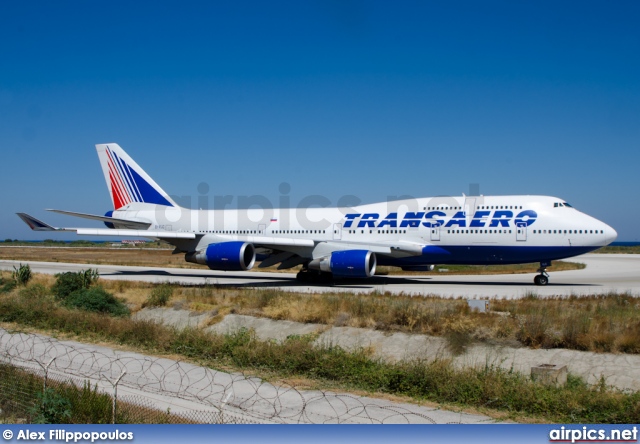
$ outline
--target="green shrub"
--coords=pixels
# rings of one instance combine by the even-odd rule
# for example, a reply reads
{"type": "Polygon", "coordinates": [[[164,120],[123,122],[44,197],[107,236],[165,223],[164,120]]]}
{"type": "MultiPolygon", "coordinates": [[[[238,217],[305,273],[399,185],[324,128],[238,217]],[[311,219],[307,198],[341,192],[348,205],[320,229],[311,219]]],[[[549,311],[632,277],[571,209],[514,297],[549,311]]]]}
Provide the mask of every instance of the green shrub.
{"type": "Polygon", "coordinates": [[[77,308],[83,310],[101,313],[105,313],[117,316],[124,316],[129,314],[129,309],[112,294],[108,292],[101,287],[95,287],[91,288],[83,288],[75,291],[66,297],[63,301],[63,305],[72,308],[77,308]]]}
{"type": "Polygon", "coordinates": [[[70,401],[54,390],[48,387],[44,392],[37,392],[38,402],[31,412],[33,415],[33,423],[46,424],[55,424],[68,423],[71,416],[71,405],[70,401]]]}
{"type": "Polygon", "coordinates": [[[152,307],[156,307],[165,306],[173,294],[173,287],[167,284],[163,284],[153,288],[150,295],[142,305],[144,307],[148,306],[152,307]]]}
{"type": "Polygon", "coordinates": [[[25,286],[31,280],[32,274],[29,264],[20,264],[18,268],[14,267],[14,272],[13,270],[12,276],[15,282],[19,285],[25,286]]]}
{"type": "Polygon", "coordinates": [[[15,280],[4,281],[3,279],[0,279],[0,293],[8,293],[12,291],[16,286],[17,285],[15,281],[15,280]]]}
{"type": "Polygon", "coordinates": [[[67,272],[55,275],[56,279],[56,282],[51,289],[56,298],[62,300],[66,298],[76,291],[89,288],[92,284],[96,282],[99,276],[97,270],[88,269],[77,272],[67,272]]]}

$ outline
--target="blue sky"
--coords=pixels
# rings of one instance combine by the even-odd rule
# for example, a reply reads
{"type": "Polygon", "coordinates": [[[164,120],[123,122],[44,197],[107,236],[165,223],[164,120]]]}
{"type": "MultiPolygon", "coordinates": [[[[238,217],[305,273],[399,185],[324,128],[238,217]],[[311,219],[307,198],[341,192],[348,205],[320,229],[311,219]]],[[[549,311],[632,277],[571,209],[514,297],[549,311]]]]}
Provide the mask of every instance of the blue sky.
{"type": "Polygon", "coordinates": [[[282,182],[290,185],[288,196],[294,206],[307,195],[324,195],[335,205],[343,195],[356,195],[363,203],[384,200],[391,196],[460,195],[478,182],[482,194],[541,194],[558,196],[618,229],[619,240],[640,241],[640,206],[634,203],[639,191],[640,130],[640,2],[387,1],[252,2],[0,2],[0,148],[2,153],[0,238],[38,239],[46,237],[30,231],[13,213],[21,210],[58,225],[76,226],[84,222],[44,212],[48,207],[102,214],[111,206],[93,144],[117,141],[169,193],[198,206],[198,184],[208,183],[210,203],[216,195],[264,195],[277,206],[282,182]]]}

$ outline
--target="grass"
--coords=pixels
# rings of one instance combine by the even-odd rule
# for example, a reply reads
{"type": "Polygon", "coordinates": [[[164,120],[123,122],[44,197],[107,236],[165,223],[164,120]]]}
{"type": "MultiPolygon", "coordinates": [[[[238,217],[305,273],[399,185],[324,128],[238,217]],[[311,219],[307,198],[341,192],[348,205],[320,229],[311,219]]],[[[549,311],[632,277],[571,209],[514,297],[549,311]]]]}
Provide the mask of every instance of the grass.
{"type": "Polygon", "coordinates": [[[145,302],[143,303],[142,307],[161,307],[166,305],[171,297],[173,293],[173,287],[168,284],[161,284],[163,285],[156,286],[152,289],[149,296],[145,302]]]}
{"type": "MultiPolygon", "coordinates": [[[[70,381],[48,378],[47,389],[43,391],[43,378],[29,371],[4,363],[0,363],[0,418],[5,423],[47,423],[70,424],[109,424],[113,421],[112,398],[109,394],[100,392],[86,382],[81,387],[70,381]]],[[[120,424],[139,424],[184,423],[186,419],[143,405],[139,405],[118,400],[115,421],[120,424]]]]}
{"type": "Polygon", "coordinates": [[[281,291],[277,289],[241,290],[210,287],[183,287],[174,289],[173,300],[183,302],[183,307],[201,311],[211,311],[219,314],[213,321],[220,320],[222,314],[233,313],[306,323],[311,323],[423,334],[446,337],[460,351],[471,342],[478,341],[511,345],[515,342],[534,348],[563,348],[604,352],[640,353],[640,301],[629,294],[611,294],[575,297],[551,297],[542,299],[533,296],[519,300],[490,300],[490,313],[471,312],[465,299],[447,299],[434,296],[417,296],[376,293],[362,295],[349,293],[326,293],[306,294],[281,291]]]}
{"type": "MultiPolygon", "coordinates": [[[[17,239],[0,240],[0,246],[17,247],[48,247],[71,248],[101,248],[103,249],[112,248],[112,242],[97,242],[86,240],[65,241],[52,239],[46,239],[40,242],[19,240],[17,239]]],[[[149,241],[142,244],[119,244],[118,248],[144,249],[155,248],[171,249],[172,247],[165,242],[157,241],[149,241]]]]}
{"type": "MultiPolygon", "coordinates": [[[[210,323],[218,322],[227,314],[232,313],[299,322],[374,329],[383,331],[414,333],[446,337],[454,353],[461,352],[473,342],[481,342],[508,345],[516,343],[533,348],[563,348],[597,352],[640,353],[640,300],[629,293],[615,293],[589,296],[551,297],[539,298],[533,293],[522,299],[496,299],[490,301],[490,313],[471,312],[465,299],[453,299],[430,296],[399,295],[384,293],[358,294],[334,292],[330,293],[297,293],[273,289],[240,289],[208,285],[200,286],[184,286],[127,281],[101,280],[98,284],[118,299],[122,299],[133,312],[147,306],[160,306],[167,304],[196,312],[209,312],[214,315],[210,323]]],[[[15,297],[21,293],[36,301],[45,298],[56,280],[53,276],[34,274],[31,284],[25,288],[9,285],[6,294],[15,297]]],[[[0,277],[0,290],[11,281],[9,272],[4,272],[0,277]]]]}
{"type": "Polygon", "coordinates": [[[220,335],[193,329],[177,330],[149,322],[107,316],[59,307],[51,296],[35,300],[5,295],[0,298],[0,320],[45,330],[50,332],[70,334],[85,341],[108,342],[133,347],[138,350],[154,353],[167,354],[196,361],[213,368],[234,369],[280,380],[302,378],[316,382],[319,386],[381,394],[402,396],[452,405],[492,409],[512,418],[533,417],[543,421],[585,423],[636,423],[640,421],[640,392],[626,393],[603,385],[592,387],[572,375],[565,387],[541,385],[518,373],[492,366],[457,369],[447,360],[428,362],[417,360],[389,363],[374,358],[364,349],[352,353],[331,345],[314,345],[314,336],[294,336],[281,343],[258,341],[252,331],[242,330],[234,334],[220,335]]]}
{"type": "Polygon", "coordinates": [[[635,246],[607,246],[594,251],[594,253],[611,254],[640,254],[640,244],[635,246]]]}

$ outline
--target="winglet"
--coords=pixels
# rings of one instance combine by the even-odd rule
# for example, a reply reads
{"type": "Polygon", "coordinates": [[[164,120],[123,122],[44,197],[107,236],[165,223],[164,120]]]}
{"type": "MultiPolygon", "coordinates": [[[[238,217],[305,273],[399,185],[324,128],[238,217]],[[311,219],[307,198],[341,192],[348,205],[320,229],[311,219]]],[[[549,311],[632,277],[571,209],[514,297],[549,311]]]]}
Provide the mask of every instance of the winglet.
{"type": "Polygon", "coordinates": [[[16,213],[32,230],[37,231],[57,231],[57,229],[43,222],[36,218],[25,213],[16,213]]]}

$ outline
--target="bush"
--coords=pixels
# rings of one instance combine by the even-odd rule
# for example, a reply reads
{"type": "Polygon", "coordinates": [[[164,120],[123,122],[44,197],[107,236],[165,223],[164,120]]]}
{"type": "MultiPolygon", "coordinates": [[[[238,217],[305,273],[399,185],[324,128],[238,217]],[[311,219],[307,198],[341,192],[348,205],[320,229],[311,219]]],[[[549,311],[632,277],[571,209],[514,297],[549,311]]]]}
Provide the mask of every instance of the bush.
{"type": "Polygon", "coordinates": [[[89,288],[92,284],[96,282],[99,276],[97,270],[89,269],[76,272],[67,272],[55,275],[56,279],[56,282],[51,289],[56,298],[61,300],[65,299],[73,293],[80,290],[89,288]]]}
{"type": "Polygon", "coordinates": [[[18,268],[14,267],[14,272],[13,270],[12,276],[16,283],[19,285],[27,286],[25,285],[31,280],[32,274],[29,264],[20,264],[18,268]]]}
{"type": "Polygon", "coordinates": [[[101,313],[105,313],[117,316],[125,316],[129,314],[129,309],[112,294],[108,292],[101,287],[95,287],[91,288],[84,288],[75,291],[63,299],[63,305],[73,308],[77,308],[83,310],[101,313]]]}
{"type": "Polygon", "coordinates": [[[31,412],[34,416],[33,423],[46,424],[55,424],[68,423],[71,416],[71,404],[69,400],[51,388],[47,388],[45,391],[37,394],[38,402],[31,412]]]}
{"type": "Polygon", "coordinates": [[[144,307],[148,306],[153,307],[165,306],[171,297],[173,293],[173,287],[167,284],[163,284],[153,288],[150,295],[147,299],[142,306],[144,307]]]}
{"type": "Polygon", "coordinates": [[[3,279],[0,279],[0,293],[8,293],[12,291],[16,286],[16,284],[15,280],[4,281],[3,279]]]}

